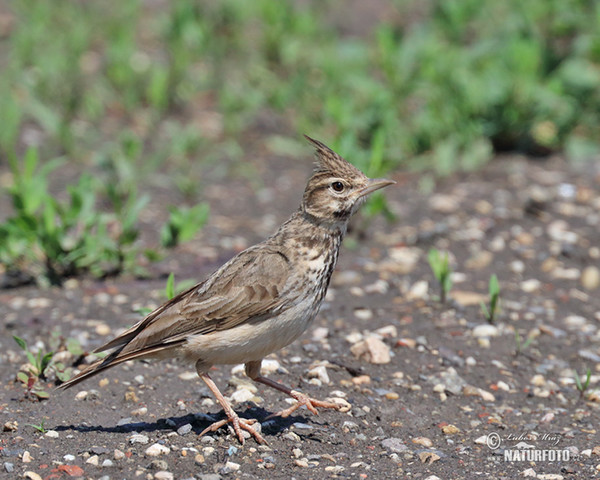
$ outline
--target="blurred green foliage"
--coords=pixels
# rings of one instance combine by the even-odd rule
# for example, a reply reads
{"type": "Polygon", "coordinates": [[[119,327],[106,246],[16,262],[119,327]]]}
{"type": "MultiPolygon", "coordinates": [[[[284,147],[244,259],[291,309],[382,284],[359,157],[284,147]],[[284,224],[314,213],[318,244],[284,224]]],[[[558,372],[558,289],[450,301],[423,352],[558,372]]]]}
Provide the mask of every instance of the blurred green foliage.
{"type": "Polygon", "coordinates": [[[33,124],[58,153],[87,154],[127,126],[160,157],[195,155],[203,145],[202,121],[196,127],[198,136],[174,141],[173,150],[159,148],[175,122],[195,121],[204,108],[220,113],[225,135],[211,133],[218,141],[252,126],[260,112],[278,111],[297,132],[317,132],[371,173],[382,173],[402,163],[431,167],[442,173],[479,166],[496,150],[517,150],[539,154],[565,148],[576,156],[590,152],[600,132],[597,113],[600,107],[600,4],[583,0],[508,0],[500,2],[490,0],[394,1],[395,13],[364,36],[345,34],[332,21],[335,15],[352,16],[341,1],[282,2],[230,0],[215,2],[189,0],[149,3],[134,0],[90,2],[14,0],[11,4],[14,22],[6,37],[0,100],[4,119],[0,137],[0,148],[5,155],[20,144],[26,126],[33,124]],[[379,148],[382,153],[374,158],[372,149],[379,148]]]}
{"type": "MultiPolygon", "coordinates": [[[[91,2],[16,0],[9,3],[10,19],[0,33],[0,118],[0,165],[9,157],[22,158],[28,147],[38,147],[42,164],[58,156],[89,166],[114,181],[113,191],[102,192],[116,209],[138,206],[137,193],[130,197],[131,186],[139,183],[140,175],[166,168],[186,197],[193,193],[199,172],[191,168],[192,162],[210,162],[224,158],[240,159],[239,138],[249,132],[299,138],[302,132],[321,138],[372,176],[379,176],[396,167],[427,169],[441,175],[478,168],[497,152],[517,150],[538,156],[562,150],[572,159],[588,159],[600,152],[600,3],[583,0],[445,0],[441,1],[389,0],[384,20],[360,34],[344,24],[356,13],[342,0],[311,0],[304,2],[257,0],[150,2],[130,0],[91,2]],[[272,114],[276,128],[263,120],[272,114]]],[[[385,202],[376,198],[368,212],[385,212],[385,202]]],[[[172,219],[175,225],[186,219],[184,214],[172,219]]],[[[175,237],[164,229],[163,242],[175,237]]]]}

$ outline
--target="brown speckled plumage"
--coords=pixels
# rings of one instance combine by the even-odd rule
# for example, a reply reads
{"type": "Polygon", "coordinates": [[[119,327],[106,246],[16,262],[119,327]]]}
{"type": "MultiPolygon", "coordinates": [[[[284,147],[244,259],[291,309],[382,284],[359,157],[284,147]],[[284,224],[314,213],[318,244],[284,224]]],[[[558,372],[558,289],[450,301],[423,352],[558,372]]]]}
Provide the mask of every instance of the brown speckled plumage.
{"type": "Polygon", "coordinates": [[[300,208],[268,239],[238,254],[204,281],[165,303],[135,325],[96,351],[115,350],[109,355],[84,368],[79,374],[60,387],[67,388],[127,360],[143,358],[180,358],[195,364],[199,375],[207,384],[225,410],[227,420],[215,423],[205,431],[214,430],[230,421],[239,439],[243,444],[242,430],[246,430],[260,442],[264,442],[263,436],[252,428],[252,422],[238,417],[207,373],[213,365],[245,363],[247,374],[254,380],[280,390],[296,399],[299,403],[279,413],[286,416],[303,404],[316,414],[316,407],[335,408],[336,404],[315,400],[260,375],[260,362],[265,356],[289,344],[304,332],[317,314],[328,287],[348,221],[368,194],[393,182],[386,180],[372,180],[320,142],[307,137],[317,150],[317,161],[315,169],[307,184],[300,208]]]}

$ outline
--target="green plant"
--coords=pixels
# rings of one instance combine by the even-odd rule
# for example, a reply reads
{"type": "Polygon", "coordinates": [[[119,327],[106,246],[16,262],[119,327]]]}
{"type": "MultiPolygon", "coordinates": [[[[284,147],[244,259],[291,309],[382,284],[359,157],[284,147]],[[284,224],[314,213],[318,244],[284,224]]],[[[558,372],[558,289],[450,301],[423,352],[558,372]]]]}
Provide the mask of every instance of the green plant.
{"type": "Polygon", "coordinates": [[[582,383],[581,379],[578,374],[576,370],[574,370],[574,379],[576,387],[580,394],[580,398],[584,398],[583,397],[588,388],[590,384],[591,376],[591,369],[587,368],[585,381],[582,383]]]}
{"type": "Polygon", "coordinates": [[[27,426],[30,426],[37,430],[39,432],[43,434],[45,434],[47,431],[45,427],[45,421],[46,420],[42,419],[39,424],[27,424],[27,426]]]}
{"type": "Polygon", "coordinates": [[[499,283],[496,275],[492,274],[489,281],[489,307],[485,305],[485,303],[481,301],[481,309],[486,319],[490,324],[494,324],[496,316],[500,291],[499,283]]]}
{"type": "Polygon", "coordinates": [[[523,354],[524,354],[524,352],[529,346],[533,340],[533,337],[529,337],[524,340],[523,342],[522,338],[517,329],[515,329],[515,342],[516,346],[515,353],[516,356],[523,354]]]}
{"type": "Polygon", "coordinates": [[[38,378],[45,379],[45,372],[52,360],[54,352],[43,353],[39,349],[36,355],[29,349],[25,340],[17,336],[13,336],[13,338],[17,344],[26,354],[28,361],[32,368],[29,370],[31,374],[38,378]]]}
{"type": "Polygon", "coordinates": [[[161,230],[161,246],[168,248],[172,248],[181,242],[191,240],[198,230],[203,226],[207,219],[209,214],[209,208],[207,204],[202,203],[190,208],[184,208],[170,207],[170,216],[168,220],[161,230]]]}
{"type": "Polygon", "coordinates": [[[440,299],[441,303],[445,303],[448,294],[452,286],[452,281],[451,277],[452,271],[449,262],[449,256],[447,252],[442,256],[437,249],[431,249],[428,253],[428,261],[431,269],[440,287],[440,299]]]}

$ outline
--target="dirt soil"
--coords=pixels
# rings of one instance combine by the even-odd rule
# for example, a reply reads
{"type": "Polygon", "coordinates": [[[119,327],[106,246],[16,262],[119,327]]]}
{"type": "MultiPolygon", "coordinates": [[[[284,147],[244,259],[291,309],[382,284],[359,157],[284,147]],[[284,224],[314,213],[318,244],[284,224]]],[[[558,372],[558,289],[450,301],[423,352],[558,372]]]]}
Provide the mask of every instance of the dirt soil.
{"type": "MultiPolygon", "coordinates": [[[[68,391],[55,391],[53,381],[43,383],[51,398],[40,402],[25,398],[23,385],[14,378],[26,359],[11,337],[15,334],[48,351],[52,332],[77,339],[88,352],[140,318],[136,308],[157,306],[163,301],[164,275],[173,270],[177,279],[201,280],[233,254],[270,234],[298,205],[310,167],[310,148],[304,159],[291,161],[266,155],[265,163],[253,163],[255,181],[240,175],[215,179],[200,195],[212,206],[208,224],[195,240],[181,247],[153,270],[151,280],[120,278],[110,280],[72,279],[64,287],[42,290],[32,286],[0,291],[0,413],[4,430],[0,435],[0,477],[40,479],[255,479],[387,478],[452,479],[499,478],[587,479],[600,477],[600,169],[598,165],[570,166],[558,159],[499,158],[479,173],[457,175],[437,185],[432,195],[420,193],[416,175],[395,173],[398,185],[384,191],[397,221],[356,219],[344,247],[325,303],[314,324],[298,342],[271,356],[265,368],[269,376],[318,398],[338,398],[347,412],[323,411],[317,417],[302,409],[287,419],[265,417],[289,405],[281,392],[252,385],[237,366],[219,366],[211,374],[241,416],[259,419],[267,447],[250,439],[242,446],[227,428],[201,438],[197,434],[222,413],[189,364],[140,362],[119,366],[68,391]],[[454,283],[449,301],[440,305],[437,286],[426,260],[431,247],[450,252],[454,283]],[[493,325],[488,323],[481,311],[491,273],[497,275],[501,286],[500,310],[493,325]],[[575,384],[575,369],[584,384],[588,367],[592,373],[588,387],[581,395],[575,384]]],[[[167,192],[157,189],[152,195],[156,211],[163,211],[167,192]]],[[[61,359],[70,364],[90,361],[61,351],[61,359]]],[[[149,237],[153,236],[151,216],[143,219],[149,237]]]]}

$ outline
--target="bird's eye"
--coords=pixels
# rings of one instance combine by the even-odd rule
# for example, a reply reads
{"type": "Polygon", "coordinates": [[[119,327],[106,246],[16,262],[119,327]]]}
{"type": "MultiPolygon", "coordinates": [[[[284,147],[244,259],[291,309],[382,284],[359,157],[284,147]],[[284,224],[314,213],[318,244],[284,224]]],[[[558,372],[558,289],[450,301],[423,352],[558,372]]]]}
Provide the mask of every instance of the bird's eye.
{"type": "Polygon", "coordinates": [[[336,181],[331,184],[332,189],[336,192],[341,192],[344,190],[344,186],[342,182],[338,181],[336,181]]]}

